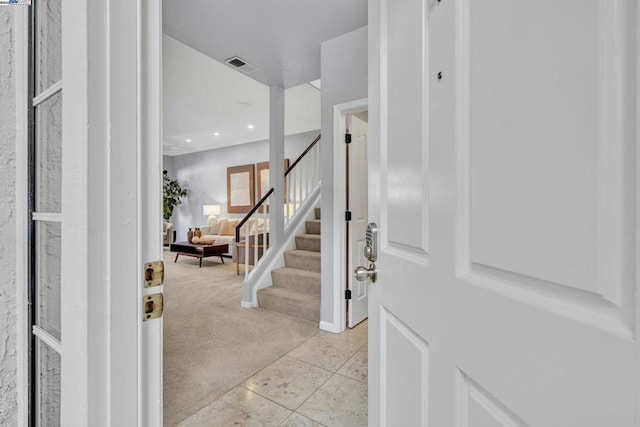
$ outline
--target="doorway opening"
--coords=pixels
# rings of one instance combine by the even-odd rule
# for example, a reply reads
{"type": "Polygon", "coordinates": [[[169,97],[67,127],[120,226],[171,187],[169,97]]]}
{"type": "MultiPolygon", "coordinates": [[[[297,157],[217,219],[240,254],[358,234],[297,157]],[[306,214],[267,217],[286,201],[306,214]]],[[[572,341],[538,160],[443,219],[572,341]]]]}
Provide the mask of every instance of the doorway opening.
{"type": "MultiPolygon", "coordinates": [[[[264,423],[287,422],[295,426],[314,422],[329,426],[337,420],[346,425],[367,425],[367,323],[339,334],[326,334],[319,329],[318,321],[310,321],[280,312],[257,308],[241,308],[244,262],[238,267],[234,259],[217,257],[191,258],[172,252],[170,244],[163,253],[166,272],[164,287],[164,425],[183,423],[191,425],[233,425],[245,412],[264,423]],[[327,397],[338,394],[351,396],[349,405],[328,402],[327,397]]],[[[243,218],[245,213],[231,215],[227,208],[227,168],[255,164],[256,180],[260,177],[258,164],[269,159],[269,141],[257,136],[269,126],[269,122],[251,121],[252,129],[245,125],[243,131],[254,135],[253,139],[238,145],[182,152],[187,146],[203,144],[198,134],[183,135],[180,142],[170,130],[188,123],[196,114],[170,103],[172,90],[165,84],[164,109],[165,125],[165,141],[171,137],[162,168],[188,192],[182,204],[177,206],[172,221],[178,243],[188,239],[187,229],[210,223],[205,213],[205,207],[218,205],[217,220],[243,218]]],[[[165,66],[163,77],[171,80],[174,66],[176,84],[183,99],[191,87],[197,90],[186,104],[193,104],[204,98],[207,103],[207,87],[189,77],[192,69],[211,78],[208,67],[220,65],[166,34],[163,38],[167,50],[162,58],[180,57],[182,62],[165,66]],[[197,59],[200,68],[186,66],[197,59]]],[[[317,125],[294,133],[285,132],[284,156],[295,166],[297,158],[318,134],[320,126],[320,88],[304,84],[285,90],[285,105],[299,115],[304,111],[298,100],[310,91],[317,103],[317,125]]],[[[228,112],[237,107],[242,119],[248,119],[261,100],[245,99],[246,103],[228,106],[228,112]]],[[[212,128],[202,138],[220,142],[225,136],[225,130],[212,128]]],[[[306,180],[292,180],[288,192],[296,195],[306,187],[306,180]]],[[[230,120],[207,113],[207,120],[229,124],[230,120]]],[[[210,232],[220,236],[225,225],[221,224],[219,230],[210,232]]],[[[204,133],[203,128],[194,124],[193,130],[204,133]]],[[[231,255],[238,255],[229,243],[231,255]]],[[[253,79],[248,84],[259,86],[253,79]]],[[[308,235],[303,240],[314,240],[308,235]]]]}
{"type": "Polygon", "coordinates": [[[368,172],[367,149],[368,125],[368,101],[363,99],[334,106],[334,129],[338,169],[338,182],[345,184],[337,188],[338,198],[343,203],[336,208],[344,211],[344,221],[340,229],[340,235],[343,243],[338,265],[342,266],[342,281],[336,285],[335,303],[342,314],[342,324],[349,328],[354,328],[368,317],[368,307],[367,291],[370,281],[357,281],[352,274],[357,266],[368,266],[364,254],[366,228],[368,223],[368,172]]]}

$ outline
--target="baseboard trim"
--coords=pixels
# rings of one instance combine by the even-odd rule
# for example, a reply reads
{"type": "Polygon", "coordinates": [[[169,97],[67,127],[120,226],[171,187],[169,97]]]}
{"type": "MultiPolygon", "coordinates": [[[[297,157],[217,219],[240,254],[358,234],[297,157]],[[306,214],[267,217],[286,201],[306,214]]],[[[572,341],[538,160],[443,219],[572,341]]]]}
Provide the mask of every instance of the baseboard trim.
{"type": "Polygon", "coordinates": [[[326,322],[324,321],[320,321],[319,326],[320,329],[324,331],[335,333],[340,333],[344,331],[346,329],[343,327],[341,328],[340,326],[333,323],[326,322]]]}
{"type": "Polygon", "coordinates": [[[257,308],[258,306],[257,302],[253,302],[249,301],[250,302],[245,301],[241,301],[241,307],[244,308],[257,308]]]}

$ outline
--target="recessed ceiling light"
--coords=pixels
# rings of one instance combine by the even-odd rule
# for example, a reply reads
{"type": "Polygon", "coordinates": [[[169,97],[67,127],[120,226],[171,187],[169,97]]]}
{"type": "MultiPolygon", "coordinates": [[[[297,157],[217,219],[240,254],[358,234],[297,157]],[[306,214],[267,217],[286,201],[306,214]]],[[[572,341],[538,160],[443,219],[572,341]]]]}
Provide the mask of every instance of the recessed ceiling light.
{"type": "Polygon", "coordinates": [[[246,127],[249,129],[254,129],[254,125],[250,124],[246,127]]]}
{"type": "Polygon", "coordinates": [[[189,143],[193,141],[190,139],[186,139],[186,143],[187,142],[189,143]]]}
{"type": "Polygon", "coordinates": [[[214,132],[214,134],[212,135],[216,136],[220,136],[220,133],[218,132],[214,132]]]}

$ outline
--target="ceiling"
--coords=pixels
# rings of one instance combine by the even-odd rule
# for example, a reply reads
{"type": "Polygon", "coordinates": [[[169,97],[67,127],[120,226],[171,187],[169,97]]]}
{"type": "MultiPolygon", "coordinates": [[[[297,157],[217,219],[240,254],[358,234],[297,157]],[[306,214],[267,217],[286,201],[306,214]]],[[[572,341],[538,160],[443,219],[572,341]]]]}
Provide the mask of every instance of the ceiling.
{"type": "MultiPolygon", "coordinates": [[[[163,39],[163,149],[165,155],[173,156],[261,140],[269,139],[269,88],[226,65],[220,63],[185,45],[165,35],[163,39]]],[[[320,129],[320,91],[309,83],[285,90],[285,135],[320,129]]]]}
{"type": "Polygon", "coordinates": [[[320,43],[366,25],[367,21],[367,0],[189,0],[163,0],[163,98],[164,154],[171,156],[268,139],[269,135],[269,86],[285,87],[285,135],[320,129],[320,43]],[[237,56],[258,69],[248,74],[244,74],[225,64],[223,60],[237,56]]]}
{"type": "Polygon", "coordinates": [[[288,89],[320,78],[320,46],[322,42],[367,25],[367,0],[188,0],[163,0],[163,32],[189,46],[220,62],[237,55],[258,69],[249,75],[256,80],[268,86],[277,85],[288,89]]]}

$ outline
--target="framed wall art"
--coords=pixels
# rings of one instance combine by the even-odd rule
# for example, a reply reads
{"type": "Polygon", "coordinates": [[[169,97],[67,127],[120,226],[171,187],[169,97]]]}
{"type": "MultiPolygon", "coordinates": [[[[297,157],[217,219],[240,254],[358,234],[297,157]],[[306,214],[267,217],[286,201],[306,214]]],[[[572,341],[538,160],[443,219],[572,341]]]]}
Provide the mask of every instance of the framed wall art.
{"type": "MultiPolygon", "coordinates": [[[[261,200],[271,187],[270,188],[269,175],[269,161],[257,163],[257,201],[261,200]]],[[[290,162],[288,158],[284,160],[284,172],[288,169],[290,162]]],[[[286,181],[285,182],[285,203],[286,201],[286,196],[287,192],[286,181]]],[[[263,208],[261,207],[259,212],[263,212],[263,208]]]]}
{"type": "Polygon", "coordinates": [[[252,164],[227,168],[227,213],[247,213],[252,209],[255,204],[255,166],[252,164]]]}

